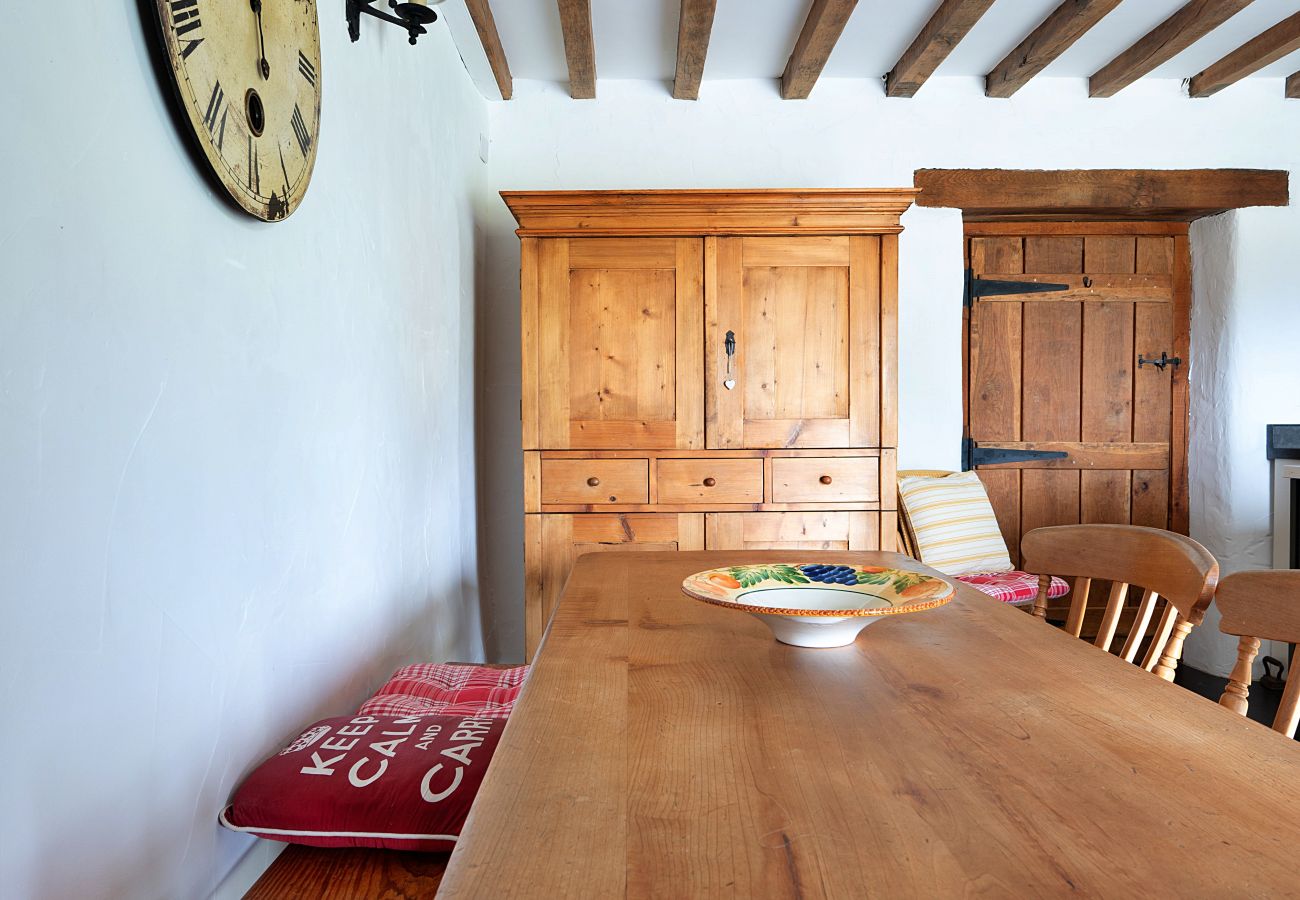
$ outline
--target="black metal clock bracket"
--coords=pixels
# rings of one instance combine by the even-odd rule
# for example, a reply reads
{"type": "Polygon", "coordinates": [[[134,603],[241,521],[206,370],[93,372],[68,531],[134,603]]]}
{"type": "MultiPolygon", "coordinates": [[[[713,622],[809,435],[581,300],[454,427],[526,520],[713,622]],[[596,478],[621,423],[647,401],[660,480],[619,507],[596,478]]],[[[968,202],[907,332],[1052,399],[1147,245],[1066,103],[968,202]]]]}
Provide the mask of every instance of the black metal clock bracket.
{"type": "Polygon", "coordinates": [[[363,13],[401,27],[407,30],[410,44],[415,45],[419,36],[427,33],[426,25],[431,24],[437,20],[437,13],[422,4],[409,2],[399,3],[394,0],[389,0],[388,6],[397,14],[393,15],[374,9],[371,5],[376,0],[346,0],[346,13],[349,33],[352,43],[360,39],[360,18],[363,13]]]}

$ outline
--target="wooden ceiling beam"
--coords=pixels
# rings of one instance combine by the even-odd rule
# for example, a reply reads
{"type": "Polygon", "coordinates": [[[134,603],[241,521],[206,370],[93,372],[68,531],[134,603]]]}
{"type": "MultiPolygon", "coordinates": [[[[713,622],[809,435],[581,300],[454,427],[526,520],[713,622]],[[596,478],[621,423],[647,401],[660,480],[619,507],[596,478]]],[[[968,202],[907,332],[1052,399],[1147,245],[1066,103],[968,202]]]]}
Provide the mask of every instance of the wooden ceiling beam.
{"type": "Polygon", "coordinates": [[[596,95],[596,66],[590,0],[558,0],[566,59],[569,75],[571,97],[575,99],[594,99],[596,95]]]}
{"type": "Polygon", "coordinates": [[[1192,78],[1188,88],[1190,96],[1196,98],[1208,97],[1300,48],[1300,13],[1296,13],[1280,22],[1221,59],[1192,78]]]}
{"type": "Polygon", "coordinates": [[[697,100],[708,50],[716,7],[716,0],[681,0],[680,6],[676,69],[673,87],[673,97],[682,100],[697,100]]]}
{"type": "Polygon", "coordinates": [[[1286,206],[1289,202],[1289,173],[1284,170],[1221,169],[1181,170],[971,170],[923,169],[915,171],[915,186],[920,189],[917,206],[960,208],[967,220],[988,221],[1023,219],[1111,220],[1126,219],[1188,221],[1232,209],[1255,206],[1286,206]]]}
{"type": "Polygon", "coordinates": [[[1285,85],[1285,97],[1293,99],[1300,99],[1300,72],[1296,72],[1287,78],[1285,85]]]}
{"type": "Polygon", "coordinates": [[[508,100],[512,97],[512,78],[508,63],[488,0],[465,0],[466,6],[474,25],[503,99],[508,100]]]}
{"type": "Polygon", "coordinates": [[[1191,0],[1105,66],[1092,75],[1089,82],[1089,95],[1094,98],[1110,97],[1175,56],[1249,5],[1253,0],[1191,0]]]}
{"type": "Polygon", "coordinates": [[[945,0],[886,77],[886,94],[890,97],[913,97],[939,66],[991,6],[994,0],[945,0]]]}
{"type": "Polygon", "coordinates": [[[1118,6],[1121,0],[1065,0],[986,76],[986,97],[1009,98],[1072,45],[1106,15],[1118,6]]]}
{"type": "Polygon", "coordinates": [[[814,0],[808,15],[782,77],[781,93],[784,99],[806,99],[809,95],[857,4],[857,0],[814,0]]]}

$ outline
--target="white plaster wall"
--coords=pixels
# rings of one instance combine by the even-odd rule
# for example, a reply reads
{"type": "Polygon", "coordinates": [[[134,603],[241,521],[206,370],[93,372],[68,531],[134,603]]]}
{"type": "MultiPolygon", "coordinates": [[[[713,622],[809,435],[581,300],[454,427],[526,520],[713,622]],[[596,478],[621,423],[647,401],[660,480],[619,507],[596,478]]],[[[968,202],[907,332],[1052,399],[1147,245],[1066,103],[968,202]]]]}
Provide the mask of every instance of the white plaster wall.
{"type": "MultiPolygon", "coordinates": [[[[441,25],[414,49],[396,29],[367,22],[361,44],[348,44],[341,4],[322,4],[324,119],[313,185],[300,209],[286,222],[268,226],[222,205],[191,163],[150,65],[146,43],[155,37],[133,2],[82,4],[70,23],[39,3],[9,8],[0,41],[6,85],[0,93],[0,663],[0,896],[196,898],[211,893],[254,840],[219,829],[216,814],[241,776],[312,717],[347,712],[402,662],[482,656],[473,523],[475,223],[488,168],[477,157],[488,114],[441,25]]],[[[223,892],[234,894],[257,872],[253,864],[223,892]]],[[[263,843],[254,861],[265,865],[274,845],[263,843]]]]}
{"type": "MultiPolygon", "coordinates": [[[[1270,473],[1265,457],[1266,424],[1300,422],[1300,262],[1292,248],[1298,233],[1291,209],[1259,209],[1228,213],[1194,223],[1191,234],[1193,258],[1193,338],[1191,459],[1191,531],[1219,559],[1223,574],[1271,566],[1270,473]]],[[[1203,627],[1193,631],[1187,641],[1186,658],[1205,670],[1226,674],[1235,660],[1236,642],[1217,633],[1218,611],[1212,608],[1203,627]]],[[[1271,652],[1285,661],[1285,646],[1277,643],[1271,652]]]]}
{"type": "MultiPolygon", "coordinates": [[[[1254,167],[1300,169],[1300,119],[1277,79],[1253,79],[1208,100],[1189,101],[1175,81],[1141,83],[1106,101],[1089,100],[1083,80],[1038,78],[1011,100],[987,100],[977,79],[935,79],[913,100],[886,100],[879,85],[853,80],[823,79],[807,102],[782,101],[773,81],[706,81],[699,103],[674,101],[661,83],[600,81],[598,100],[573,102],[559,86],[517,81],[514,101],[491,104],[494,139],[490,171],[494,189],[756,187],[875,187],[911,185],[914,170],[921,167],[1096,168],[1254,167]]],[[[1217,416],[1230,440],[1196,431],[1193,496],[1194,533],[1222,555],[1226,569],[1263,563],[1267,474],[1262,445],[1264,421],[1297,420],[1300,379],[1293,349],[1300,340],[1295,243],[1300,234],[1300,207],[1235,214],[1236,248],[1208,266],[1229,270],[1198,287],[1197,302],[1223,308],[1221,317],[1196,315],[1196,348],[1207,352],[1225,326],[1236,336],[1233,350],[1212,365],[1228,371],[1223,390],[1198,388],[1194,413],[1200,423],[1217,416]],[[1210,490],[1221,495],[1215,511],[1201,509],[1210,490]],[[1225,445],[1230,457],[1221,465],[1215,457],[1225,445]]],[[[957,211],[914,209],[905,216],[901,247],[900,464],[911,466],[955,467],[961,428],[960,327],[961,219],[957,211]]],[[[522,545],[518,416],[518,247],[509,213],[498,200],[489,219],[489,292],[480,316],[502,335],[483,351],[481,377],[492,402],[483,419],[482,540],[514,551],[522,545]]],[[[512,567],[485,569],[481,590],[496,627],[490,651],[510,659],[522,654],[522,572],[512,567]]],[[[1192,664],[1222,668],[1225,640],[1205,628],[1187,655],[1192,664]]],[[[1204,359],[1194,378],[1210,372],[1204,359]]]]}

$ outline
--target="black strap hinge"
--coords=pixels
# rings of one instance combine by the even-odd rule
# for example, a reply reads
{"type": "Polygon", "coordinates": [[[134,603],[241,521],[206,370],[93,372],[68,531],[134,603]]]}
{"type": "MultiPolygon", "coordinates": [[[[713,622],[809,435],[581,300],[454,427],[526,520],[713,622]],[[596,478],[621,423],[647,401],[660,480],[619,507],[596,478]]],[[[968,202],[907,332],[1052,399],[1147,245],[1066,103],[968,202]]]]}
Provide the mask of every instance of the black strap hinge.
{"type": "Polygon", "coordinates": [[[976,277],[972,268],[967,268],[965,272],[965,285],[963,307],[971,308],[975,299],[990,296],[1002,296],[1026,293],[1039,293],[1069,291],[1072,285],[1058,283],[1015,281],[988,279],[976,277]]]}

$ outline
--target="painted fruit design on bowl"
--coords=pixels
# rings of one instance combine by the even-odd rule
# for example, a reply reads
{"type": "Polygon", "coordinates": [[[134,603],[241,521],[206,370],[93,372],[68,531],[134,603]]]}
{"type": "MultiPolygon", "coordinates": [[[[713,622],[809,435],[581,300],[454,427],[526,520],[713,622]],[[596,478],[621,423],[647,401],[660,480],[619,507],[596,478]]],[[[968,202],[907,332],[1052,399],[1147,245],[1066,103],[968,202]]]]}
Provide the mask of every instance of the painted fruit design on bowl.
{"type": "Polygon", "coordinates": [[[799,646],[830,647],[850,644],[863,628],[885,616],[922,611],[946,604],[954,595],[954,587],[944,579],[926,573],[886,567],[814,563],[807,564],[783,563],[729,566],[688,575],[682,587],[684,594],[701,601],[750,613],[769,626],[779,641],[799,646]]]}

